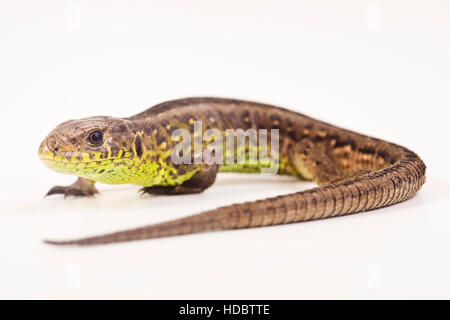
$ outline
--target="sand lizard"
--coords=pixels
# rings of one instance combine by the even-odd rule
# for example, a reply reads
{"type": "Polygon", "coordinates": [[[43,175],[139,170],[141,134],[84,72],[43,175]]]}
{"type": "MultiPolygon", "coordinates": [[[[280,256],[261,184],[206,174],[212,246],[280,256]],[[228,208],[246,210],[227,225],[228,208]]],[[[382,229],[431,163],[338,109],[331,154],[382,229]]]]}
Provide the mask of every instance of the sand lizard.
{"type": "MultiPolygon", "coordinates": [[[[174,130],[184,128],[194,135],[193,123],[201,120],[205,130],[212,128],[224,131],[231,128],[254,129],[279,129],[279,167],[278,174],[289,175],[316,182],[318,187],[304,191],[257,201],[230,205],[183,218],[124,231],[81,239],[64,241],[44,241],[50,244],[61,245],[89,245],[155,238],[210,231],[269,226],[346,215],[391,205],[411,198],[425,182],[425,164],[415,153],[401,146],[346,130],[286,109],[259,103],[232,99],[212,98],[187,98],[162,103],[129,118],[93,117],[65,122],[56,127],[44,140],[39,148],[39,157],[48,167],[59,172],[79,176],[78,180],[69,187],[55,186],[47,194],[61,194],[77,196],[90,196],[96,193],[95,182],[111,184],[135,184],[143,187],[142,192],[150,194],[185,194],[201,192],[213,184],[217,173],[221,171],[242,172],[258,172],[264,164],[248,165],[233,165],[209,163],[174,164],[170,156],[171,151],[178,142],[172,136],[174,130]]],[[[208,143],[202,143],[203,149],[208,143]]]]}

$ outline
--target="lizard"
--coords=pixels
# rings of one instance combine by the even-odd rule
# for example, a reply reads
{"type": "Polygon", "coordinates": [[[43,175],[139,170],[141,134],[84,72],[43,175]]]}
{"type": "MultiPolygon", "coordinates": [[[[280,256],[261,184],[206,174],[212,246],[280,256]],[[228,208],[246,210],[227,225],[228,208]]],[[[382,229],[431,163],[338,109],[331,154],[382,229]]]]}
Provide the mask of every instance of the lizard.
{"type": "MultiPolygon", "coordinates": [[[[95,183],[140,185],[142,194],[159,195],[176,195],[200,193],[212,185],[218,172],[259,172],[266,163],[246,164],[209,163],[205,162],[175,163],[170,155],[179,140],[173,137],[174,130],[185,129],[195,138],[194,123],[202,120],[203,130],[212,128],[224,132],[229,128],[279,130],[278,173],[316,182],[317,187],[298,192],[260,200],[229,205],[185,217],[123,231],[73,240],[43,240],[49,245],[92,245],[175,236],[210,231],[270,226],[347,215],[392,205],[413,197],[425,182],[425,164],[417,154],[399,145],[344,129],[290,110],[262,103],[226,98],[194,97],[163,102],[131,117],[121,118],[102,116],[66,121],[56,127],[41,143],[38,153],[41,160],[48,167],[58,172],[78,176],[77,182],[69,186],[54,186],[46,195],[60,194],[80,197],[98,194],[95,183]]],[[[207,149],[207,142],[201,142],[201,150],[207,149]]]]}

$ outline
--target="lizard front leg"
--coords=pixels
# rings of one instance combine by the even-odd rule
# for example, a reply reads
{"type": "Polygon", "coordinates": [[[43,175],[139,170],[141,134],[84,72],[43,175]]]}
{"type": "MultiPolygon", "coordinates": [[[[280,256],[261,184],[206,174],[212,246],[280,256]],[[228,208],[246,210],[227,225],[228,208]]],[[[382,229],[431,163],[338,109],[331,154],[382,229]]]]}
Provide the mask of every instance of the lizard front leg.
{"type": "Polygon", "coordinates": [[[81,197],[92,196],[98,192],[94,185],[95,181],[83,178],[78,178],[75,183],[69,186],[55,186],[49,190],[46,196],[57,194],[62,194],[66,197],[71,196],[81,197]]]}
{"type": "Polygon", "coordinates": [[[171,195],[190,194],[198,193],[202,192],[213,184],[217,175],[219,164],[205,164],[193,177],[186,181],[182,184],[178,186],[158,186],[144,187],[141,191],[142,194],[171,195]]]}

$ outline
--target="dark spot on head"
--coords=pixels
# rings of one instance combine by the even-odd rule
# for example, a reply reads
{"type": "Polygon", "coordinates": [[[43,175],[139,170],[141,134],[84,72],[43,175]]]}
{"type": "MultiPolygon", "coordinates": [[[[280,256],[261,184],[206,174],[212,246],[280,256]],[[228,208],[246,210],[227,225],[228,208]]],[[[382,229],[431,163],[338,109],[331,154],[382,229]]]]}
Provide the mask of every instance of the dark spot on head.
{"type": "Polygon", "coordinates": [[[141,141],[141,137],[139,136],[137,136],[135,140],[135,147],[136,153],[138,157],[141,157],[143,153],[143,150],[141,141]]]}
{"type": "Polygon", "coordinates": [[[111,149],[110,156],[110,157],[114,158],[118,156],[119,150],[120,149],[113,148],[115,149],[111,149]]]}
{"type": "Polygon", "coordinates": [[[105,172],[105,169],[103,169],[98,172],[100,174],[101,174],[105,172]]]}
{"type": "Polygon", "coordinates": [[[112,125],[110,131],[113,133],[122,133],[126,131],[127,129],[125,125],[121,124],[117,125],[112,125]]]}
{"type": "Polygon", "coordinates": [[[318,166],[322,165],[321,164],[321,161],[318,160],[314,163],[318,166]]]}
{"type": "Polygon", "coordinates": [[[184,124],[189,124],[189,120],[194,117],[191,114],[187,113],[186,113],[182,115],[181,118],[181,122],[186,123],[184,124]]]}
{"type": "Polygon", "coordinates": [[[156,127],[154,125],[146,124],[143,129],[144,131],[147,135],[151,135],[154,129],[156,129],[156,127]]]}
{"type": "Polygon", "coordinates": [[[57,146],[55,146],[53,150],[55,153],[59,151],[59,147],[57,146]]]}
{"type": "Polygon", "coordinates": [[[77,143],[77,138],[75,137],[70,137],[69,140],[70,143],[75,144],[77,143]]]}
{"type": "Polygon", "coordinates": [[[165,120],[162,120],[160,123],[161,127],[165,128],[169,125],[169,121],[165,120]]]}
{"type": "Polygon", "coordinates": [[[157,141],[157,145],[161,145],[162,143],[166,141],[166,137],[162,135],[160,135],[159,137],[158,135],[157,141]]]}

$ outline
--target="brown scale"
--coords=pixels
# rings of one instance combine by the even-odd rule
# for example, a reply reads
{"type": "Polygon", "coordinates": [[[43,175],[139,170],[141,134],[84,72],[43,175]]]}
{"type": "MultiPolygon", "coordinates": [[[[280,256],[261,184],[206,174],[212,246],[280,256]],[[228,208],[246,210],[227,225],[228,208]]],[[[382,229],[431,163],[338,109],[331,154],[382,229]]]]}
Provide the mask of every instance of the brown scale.
{"type": "MultiPolygon", "coordinates": [[[[266,226],[332,217],[370,210],[394,204],[410,198],[418,191],[425,181],[425,165],[415,153],[403,147],[333,126],[292,111],[264,104],[232,99],[208,98],[188,98],[162,103],[132,117],[124,119],[128,125],[134,126],[142,131],[141,141],[134,141],[135,149],[140,143],[142,148],[153,148],[166,142],[168,148],[171,128],[184,126],[192,129],[191,119],[203,121],[205,125],[215,127],[222,130],[235,128],[280,129],[280,156],[289,158],[289,166],[295,174],[314,180],[320,187],[304,191],[267,199],[221,207],[183,218],[130,230],[72,241],[48,241],[48,243],[63,245],[89,245],[163,237],[207,231],[266,226]]],[[[159,190],[160,194],[171,194],[201,192],[213,183],[218,167],[206,165],[199,173],[180,186],[169,189],[159,190]]],[[[125,130],[110,124],[111,131],[125,130]]],[[[50,136],[48,144],[53,146],[55,143],[50,136]]],[[[103,123],[105,118],[97,118],[94,120],[103,123]]],[[[86,183],[81,187],[94,188],[86,183]]],[[[155,189],[151,189],[143,191],[153,193],[155,189]]],[[[124,145],[131,142],[122,141],[124,145]]]]}

